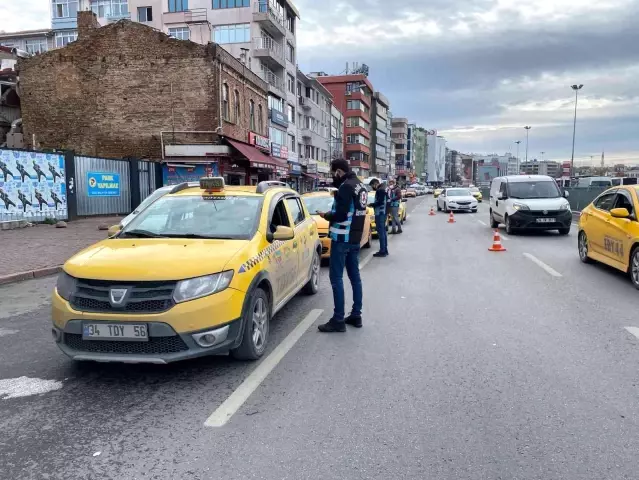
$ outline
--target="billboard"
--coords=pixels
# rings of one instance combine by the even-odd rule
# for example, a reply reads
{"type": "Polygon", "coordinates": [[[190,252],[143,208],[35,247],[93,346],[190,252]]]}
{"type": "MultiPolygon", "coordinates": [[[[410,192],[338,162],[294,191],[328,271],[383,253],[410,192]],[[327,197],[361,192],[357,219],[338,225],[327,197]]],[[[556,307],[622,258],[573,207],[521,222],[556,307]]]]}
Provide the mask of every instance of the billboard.
{"type": "Polygon", "coordinates": [[[67,219],[67,202],[64,155],[27,151],[0,149],[0,221],[15,220],[25,220],[40,221],[46,218],[67,219]]]}
{"type": "Polygon", "coordinates": [[[473,158],[462,158],[461,162],[462,172],[462,183],[468,184],[473,182],[473,158]]]}
{"type": "Polygon", "coordinates": [[[491,165],[479,165],[478,168],[477,183],[483,184],[485,183],[489,183],[495,178],[499,176],[499,167],[491,165]]]}

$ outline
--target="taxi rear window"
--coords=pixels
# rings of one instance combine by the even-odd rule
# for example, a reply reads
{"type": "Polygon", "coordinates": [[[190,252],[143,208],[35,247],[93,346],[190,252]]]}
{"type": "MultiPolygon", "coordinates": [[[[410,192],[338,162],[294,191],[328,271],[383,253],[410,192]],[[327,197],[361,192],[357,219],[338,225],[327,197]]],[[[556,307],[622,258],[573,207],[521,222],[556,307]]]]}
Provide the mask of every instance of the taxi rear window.
{"type": "Polygon", "coordinates": [[[156,201],[129,224],[122,232],[121,237],[132,236],[227,239],[244,239],[252,237],[256,230],[261,210],[262,197],[222,195],[182,195],[174,196],[168,195],[156,201]]]}

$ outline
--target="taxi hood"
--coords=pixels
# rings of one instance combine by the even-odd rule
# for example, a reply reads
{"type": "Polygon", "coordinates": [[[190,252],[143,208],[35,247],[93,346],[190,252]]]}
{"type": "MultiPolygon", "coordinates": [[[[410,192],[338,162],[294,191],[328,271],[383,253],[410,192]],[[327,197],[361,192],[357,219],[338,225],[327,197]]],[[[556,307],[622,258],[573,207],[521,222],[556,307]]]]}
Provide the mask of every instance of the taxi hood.
{"type": "Polygon", "coordinates": [[[200,240],[172,238],[157,238],[150,239],[128,238],[126,239],[110,239],[104,240],[76,254],[65,263],[64,270],[73,277],[103,280],[145,281],[168,280],[178,280],[212,274],[225,270],[227,264],[240,249],[248,245],[249,240],[226,240],[204,239],[200,240]]]}
{"type": "Polygon", "coordinates": [[[312,215],[312,217],[315,222],[317,226],[318,230],[328,230],[329,226],[329,222],[323,218],[318,215],[312,215]]]}

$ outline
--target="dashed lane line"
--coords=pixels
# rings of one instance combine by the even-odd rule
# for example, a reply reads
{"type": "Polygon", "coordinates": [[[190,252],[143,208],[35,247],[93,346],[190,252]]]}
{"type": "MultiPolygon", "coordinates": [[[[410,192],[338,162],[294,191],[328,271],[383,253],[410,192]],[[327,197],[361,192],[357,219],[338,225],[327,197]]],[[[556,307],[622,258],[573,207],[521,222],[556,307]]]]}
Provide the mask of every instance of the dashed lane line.
{"type": "Polygon", "coordinates": [[[284,357],[315,322],[320,317],[324,310],[320,309],[314,309],[302,321],[255,369],[223,403],[209,416],[204,425],[208,427],[223,427],[242,406],[284,357]]]}
{"type": "Polygon", "coordinates": [[[523,253],[523,256],[527,258],[544,270],[549,274],[552,276],[557,277],[562,277],[562,275],[551,267],[540,260],[531,254],[527,253],[523,253]]]}
{"type": "Polygon", "coordinates": [[[488,226],[488,224],[481,220],[477,220],[477,222],[486,227],[488,226]]]}
{"type": "Polygon", "coordinates": [[[639,339],[639,328],[635,327],[624,327],[627,331],[639,339]]]}

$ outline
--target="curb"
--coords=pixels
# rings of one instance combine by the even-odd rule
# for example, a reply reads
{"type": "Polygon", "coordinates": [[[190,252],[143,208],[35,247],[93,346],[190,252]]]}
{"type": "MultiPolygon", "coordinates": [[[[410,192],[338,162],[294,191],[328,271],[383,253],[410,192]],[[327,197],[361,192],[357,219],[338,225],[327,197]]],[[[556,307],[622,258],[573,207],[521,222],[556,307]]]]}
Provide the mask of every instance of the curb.
{"type": "Polygon", "coordinates": [[[60,266],[49,267],[23,272],[1,276],[0,277],[0,285],[6,285],[23,281],[48,276],[54,275],[58,273],[62,270],[62,265],[58,265],[60,266]]]}

